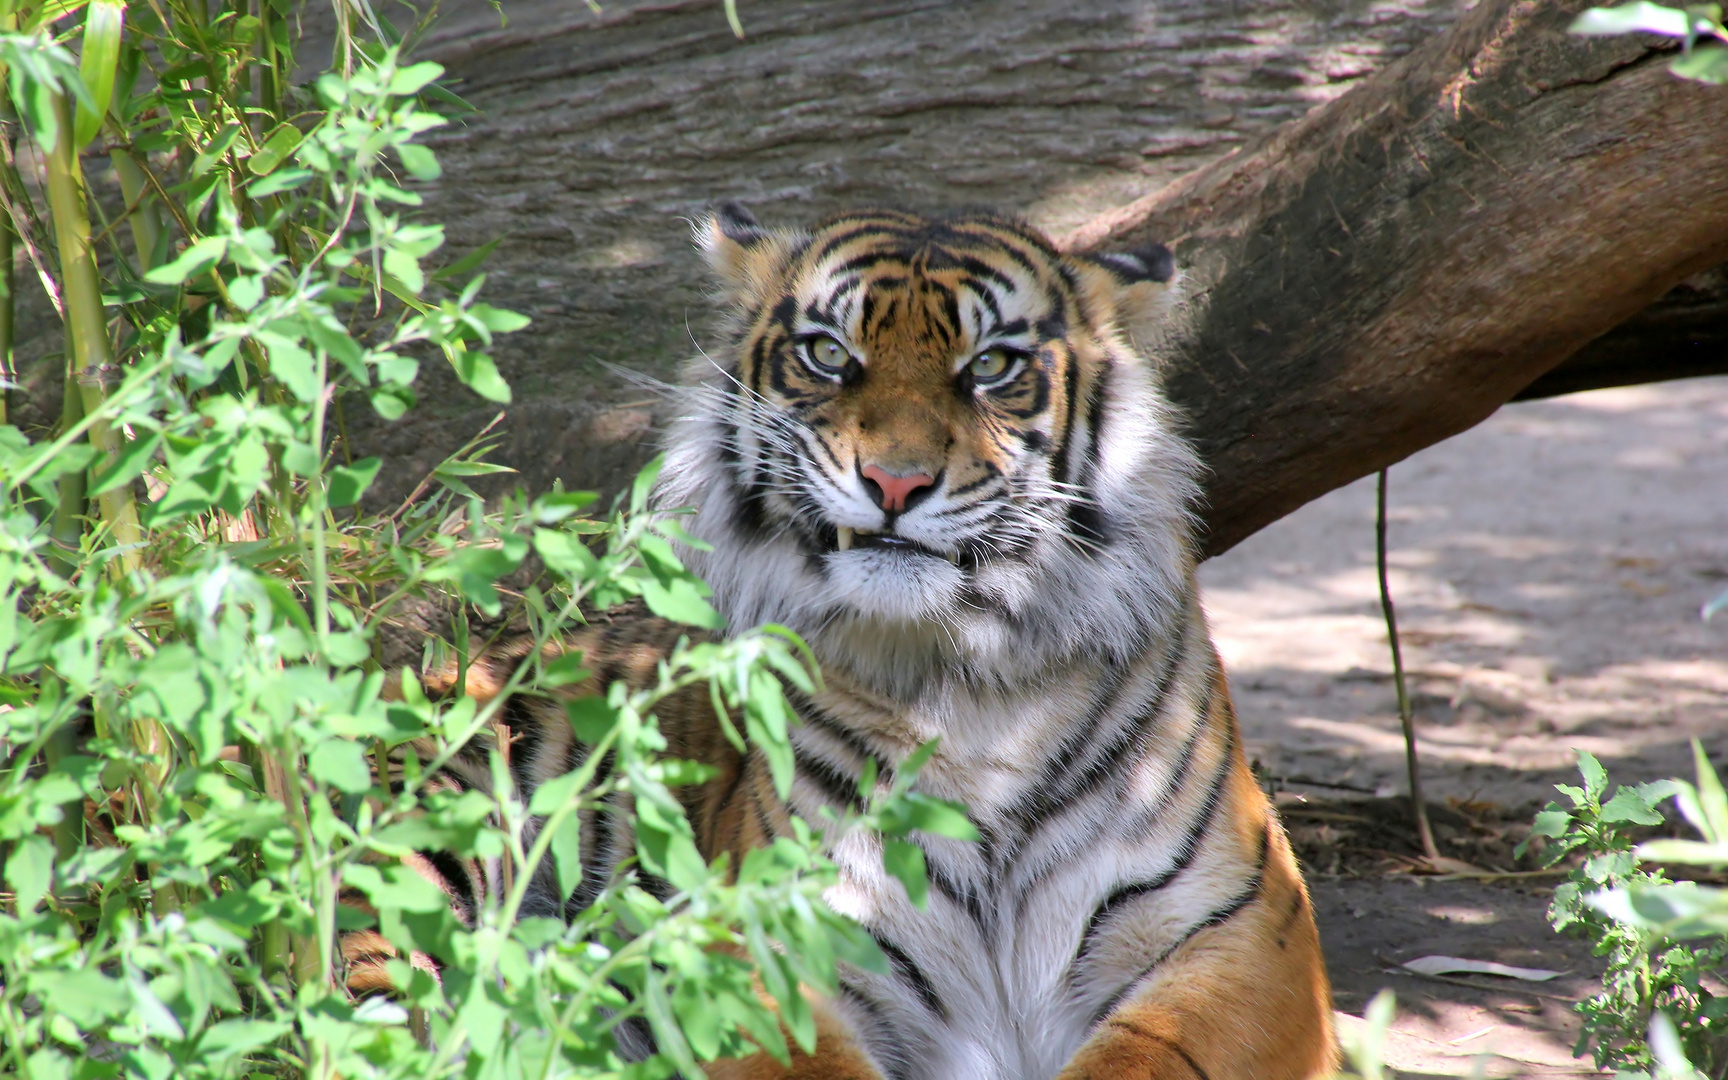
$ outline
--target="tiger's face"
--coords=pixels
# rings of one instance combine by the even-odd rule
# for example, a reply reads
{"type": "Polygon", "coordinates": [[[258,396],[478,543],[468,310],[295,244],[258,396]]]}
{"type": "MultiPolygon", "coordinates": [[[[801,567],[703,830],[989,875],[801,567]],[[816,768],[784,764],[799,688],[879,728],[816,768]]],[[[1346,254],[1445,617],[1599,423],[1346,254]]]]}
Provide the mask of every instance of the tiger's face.
{"type": "MultiPolygon", "coordinates": [[[[1019,624],[1125,558],[1185,564],[1185,511],[1192,463],[1125,328],[1123,314],[1151,312],[1174,269],[1164,248],[1106,258],[1063,257],[1037,232],[1012,219],[983,213],[935,219],[884,210],[831,218],[807,232],[770,232],[737,207],[727,205],[700,226],[698,236],[733,305],[730,342],[703,376],[693,424],[673,439],[668,487],[700,507],[697,530],[718,549],[697,559],[733,624],[776,620],[808,633],[891,632],[906,648],[943,639],[962,652],[1001,647],[1025,631],[1019,624]]],[[[1097,604],[1094,597],[1069,596],[1068,608],[1097,604]]],[[[1154,606],[1167,589],[1155,588],[1138,603],[1154,606]]]]}

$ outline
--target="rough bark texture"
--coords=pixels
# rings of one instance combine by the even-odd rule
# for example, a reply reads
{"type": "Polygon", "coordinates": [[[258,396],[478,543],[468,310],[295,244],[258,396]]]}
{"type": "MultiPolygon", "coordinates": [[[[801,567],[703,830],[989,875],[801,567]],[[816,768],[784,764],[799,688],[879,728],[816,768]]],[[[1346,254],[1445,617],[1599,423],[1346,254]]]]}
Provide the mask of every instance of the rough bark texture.
{"type": "MultiPolygon", "coordinates": [[[[689,243],[687,220],[721,197],[740,197],[765,222],[803,223],[835,210],[876,202],[929,210],[968,205],[1015,207],[1056,232],[1145,194],[1332,98],[1455,20],[1455,0],[1089,0],[1083,5],[1054,0],[876,0],[847,4],[786,0],[742,0],[745,41],[729,33],[719,0],[665,3],[607,0],[601,18],[571,0],[505,0],[508,27],[480,0],[456,0],[419,52],[446,65],[480,114],[434,137],[446,173],[428,192],[428,216],[449,223],[453,252],[508,234],[490,263],[486,297],[534,317],[529,330],[500,341],[496,354],[517,395],[498,457],[520,469],[527,484],[611,488],[646,457],[669,415],[653,392],[605,365],[664,379],[711,337],[705,270],[689,243]]],[[[494,414],[429,363],[422,409],[389,426],[349,408],[355,441],[405,467],[386,493],[394,495],[494,414]]]]}
{"type": "MultiPolygon", "coordinates": [[[[928,210],[978,203],[1018,209],[1052,232],[1066,232],[1145,195],[1135,218],[1111,217],[1124,232],[1177,238],[1196,292],[1196,337],[1174,354],[1173,383],[1213,464],[1214,549],[1357,473],[1467,425],[1672,282],[1721,194],[1720,110],[1728,95],[1675,82],[1633,44],[1563,41],[1547,8],[1476,10],[1463,36],[1441,41],[1467,0],[866,0],[852,4],[743,0],[744,42],[728,32],[719,0],[607,0],[599,17],[571,0],[503,0],[508,26],[485,0],[452,0],[417,54],[443,62],[480,113],[434,137],[446,174],[426,190],[428,218],[448,223],[452,256],[502,235],[484,295],[536,320],[494,350],[516,392],[496,458],[520,469],[523,484],[613,489],[648,457],[670,415],[653,386],[712,337],[704,272],[687,239],[687,220],[719,197],[741,197],[765,222],[799,222],[868,202],[928,210]],[[1553,332],[1526,343],[1506,328],[1520,310],[1553,332]],[[1712,153],[1717,167],[1670,215],[1659,202],[1688,190],[1712,153]],[[1368,77],[1428,43],[1369,91],[1368,77]],[[1424,343],[1459,336],[1453,360],[1424,343]]],[[[1537,394],[1717,367],[1728,335],[1728,277],[1697,278],[1528,389],[1537,394]]],[[[423,368],[421,407],[393,425],[351,400],[343,417],[357,453],[381,453],[390,464],[373,497],[393,500],[496,413],[432,362],[423,368]]],[[[57,400],[58,331],[39,296],[27,289],[19,346],[35,405],[57,400]]],[[[328,8],[314,4],[304,18],[314,39],[328,8]]]]}
{"type": "Polygon", "coordinates": [[[1527,400],[1606,387],[1728,373],[1728,266],[1721,266],[1687,279],[1639,313],[1592,342],[1521,391],[1513,400],[1527,400]]]}
{"type": "Polygon", "coordinates": [[[1718,264],[1728,252],[1728,164],[1719,137],[1728,121],[1728,93],[1671,77],[1663,54],[1637,39],[1581,40],[1563,31],[1581,4],[1486,0],[1451,29],[1345,96],[1247,150],[1077,230],[1068,240],[1079,249],[1107,248],[1151,238],[1171,242],[1189,273],[1190,320],[1168,342],[1167,386],[1194,418],[1194,434],[1209,465],[1208,551],[1215,554],[1305,502],[1478,422],[1573,353],[1634,315],[1686,277],[1718,264]]]}

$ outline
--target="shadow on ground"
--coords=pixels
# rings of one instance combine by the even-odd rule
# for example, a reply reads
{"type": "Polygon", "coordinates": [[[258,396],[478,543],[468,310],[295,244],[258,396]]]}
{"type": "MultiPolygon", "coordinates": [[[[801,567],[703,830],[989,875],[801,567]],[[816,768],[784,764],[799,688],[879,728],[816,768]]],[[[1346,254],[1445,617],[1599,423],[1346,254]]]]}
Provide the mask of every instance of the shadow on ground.
{"type": "MultiPolygon", "coordinates": [[[[1505,869],[1523,823],[1575,770],[1579,749],[1599,755],[1617,782],[1691,773],[1690,739],[1700,738],[1718,762],[1728,757],[1728,621],[1702,622],[1700,606],[1728,585],[1728,379],[1707,379],[1604,391],[1506,407],[1483,425],[1394,466],[1390,475],[1390,577],[1415,704],[1425,780],[1447,853],[1505,869]]],[[[1423,882],[1401,871],[1414,849],[1406,831],[1398,842],[1396,795],[1404,793],[1403,752],[1374,566],[1374,480],[1370,477],[1311,504],[1202,568],[1208,608],[1228,668],[1251,754],[1279,798],[1310,875],[1341,1011],[1358,1016],[1375,990],[1391,985],[1400,997],[1393,1061],[1408,1075],[1469,1075],[1475,1056],[1489,1052],[1487,1076],[1596,1075],[1569,1055],[1577,1029],[1568,1004],[1588,992],[1597,969],[1584,943],[1557,937],[1545,925],[1550,883],[1423,882]],[[1386,973],[1400,961],[1428,952],[1565,970],[1572,974],[1540,987],[1486,979],[1479,989],[1386,973]]]]}

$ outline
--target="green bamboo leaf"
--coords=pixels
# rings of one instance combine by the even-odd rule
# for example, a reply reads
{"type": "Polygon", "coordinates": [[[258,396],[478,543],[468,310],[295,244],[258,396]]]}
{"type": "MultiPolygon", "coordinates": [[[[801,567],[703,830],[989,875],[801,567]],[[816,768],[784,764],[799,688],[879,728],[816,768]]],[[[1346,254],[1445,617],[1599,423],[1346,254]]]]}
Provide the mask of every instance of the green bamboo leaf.
{"type": "Polygon", "coordinates": [[[121,0],[94,0],[88,6],[81,49],[80,75],[92,98],[91,106],[79,105],[74,122],[75,146],[86,146],[97,135],[112,100],[119,59],[125,7],[121,0]]]}
{"type": "Polygon", "coordinates": [[[69,93],[80,107],[94,109],[94,102],[71,54],[47,34],[0,34],[0,62],[4,63],[13,100],[31,131],[32,136],[46,154],[58,146],[59,126],[56,96],[69,93]]]}
{"type": "Polygon", "coordinates": [[[148,467],[156,450],[162,441],[160,433],[152,433],[125,444],[115,459],[94,478],[92,486],[88,494],[93,497],[118,488],[132,480],[148,467]]]}
{"type": "Polygon", "coordinates": [[[145,275],[145,280],[153,283],[177,285],[207,269],[221,258],[227,252],[227,240],[223,237],[205,237],[192,244],[175,259],[168,263],[154,268],[145,275]]]}
{"type": "Polygon", "coordinates": [[[447,266],[434,271],[430,276],[434,280],[444,280],[464,275],[477,268],[498,246],[505,237],[499,236],[475,249],[456,261],[447,266]]]}
{"type": "MultiPolygon", "coordinates": [[[[255,176],[264,177],[271,173],[293,154],[302,142],[304,137],[301,131],[290,123],[283,123],[272,130],[258,151],[249,158],[248,167],[255,176]]],[[[255,196],[274,192],[259,191],[261,184],[250,189],[255,196]]]]}

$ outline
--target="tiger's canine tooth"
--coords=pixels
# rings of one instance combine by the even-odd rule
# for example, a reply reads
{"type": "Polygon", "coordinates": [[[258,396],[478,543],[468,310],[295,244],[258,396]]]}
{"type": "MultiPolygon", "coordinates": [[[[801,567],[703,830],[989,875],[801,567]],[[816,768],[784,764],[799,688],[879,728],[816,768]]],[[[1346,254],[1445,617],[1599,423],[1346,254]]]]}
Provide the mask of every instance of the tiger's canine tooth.
{"type": "Polygon", "coordinates": [[[850,549],[852,545],[854,537],[854,529],[847,527],[837,527],[837,549],[840,551],[846,551],[850,549]]]}
{"type": "Polygon", "coordinates": [[[944,553],[944,557],[953,565],[958,566],[959,558],[958,551],[944,553]]]}

